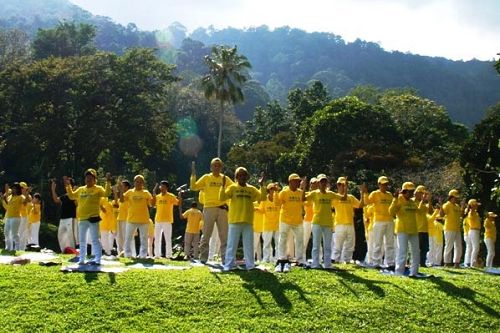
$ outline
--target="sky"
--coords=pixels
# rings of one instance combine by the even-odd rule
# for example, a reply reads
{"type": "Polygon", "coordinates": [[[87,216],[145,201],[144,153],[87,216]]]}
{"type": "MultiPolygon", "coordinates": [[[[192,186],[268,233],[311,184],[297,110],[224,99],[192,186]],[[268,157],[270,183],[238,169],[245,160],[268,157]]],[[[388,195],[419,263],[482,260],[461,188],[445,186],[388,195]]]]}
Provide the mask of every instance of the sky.
{"type": "Polygon", "coordinates": [[[133,21],[142,30],[159,30],[164,29],[174,22],[182,23],[190,32],[199,27],[207,27],[212,25],[217,29],[222,29],[227,27],[244,28],[266,25],[271,29],[283,26],[288,26],[308,31],[330,32],[341,36],[345,41],[350,42],[358,38],[368,41],[379,43],[384,49],[423,55],[444,57],[455,60],[493,60],[500,51],[500,0],[69,0],[73,3],[97,15],[107,16],[114,21],[125,25],[133,21]]]}

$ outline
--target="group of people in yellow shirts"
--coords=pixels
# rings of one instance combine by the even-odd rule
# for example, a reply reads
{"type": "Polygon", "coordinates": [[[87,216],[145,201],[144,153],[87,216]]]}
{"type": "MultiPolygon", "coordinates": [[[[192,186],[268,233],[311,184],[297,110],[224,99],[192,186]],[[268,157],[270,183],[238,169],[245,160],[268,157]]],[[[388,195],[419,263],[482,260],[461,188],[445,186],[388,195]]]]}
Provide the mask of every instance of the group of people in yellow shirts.
{"type": "MultiPolygon", "coordinates": [[[[162,257],[164,239],[165,257],[172,258],[172,225],[174,221],[174,207],[179,206],[180,218],[187,220],[184,242],[186,256],[204,263],[209,260],[210,240],[219,237],[220,255],[224,270],[228,271],[237,268],[236,253],[241,238],[246,269],[254,269],[256,257],[264,262],[276,262],[275,272],[288,272],[293,261],[300,267],[332,269],[332,263],[352,262],[355,245],[355,209],[362,209],[367,244],[366,265],[392,270],[399,275],[404,274],[409,256],[411,260],[409,275],[416,276],[421,265],[434,266],[441,265],[459,267],[462,255],[462,222],[466,247],[464,266],[479,266],[478,256],[481,221],[477,210],[480,203],[471,198],[466,206],[460,204],[460,196],[457,190],[451,190],[446,203],[433,206],[430,194],[423,185],[416,186],[410,182],[403,183],[401,188],[395,195],[389,191],[389,179],[385,176],[378,177],[378,190],[368,193],[366,185],[360,185],[360,199],[348,193],[348,177],[339,177],[336,182],[336,191],[332,190],[328,177],[324,173],[307,180],[295,173],[290,174],[286,186],[271,182],[266,185],[263,174],[259,179],[259,189],[247,183],[250,175],[244,167],[237,168],[233,179],[222,173],[223,161],[215,157],[210,163],[210,171],[198,179],[194,161],[190,181],[190,191],[199,191],[198,201],[203,205],[203,213],[198,208],[195,200],[188,211],[182,212],[182,194],[176,196],[169,192],[169,182],[163,181],[156,185],[152,194],[146,189],[143,175],[135,175],[132,184],[126,180],[119,180],[115,186],[111,186],[111,175],[107,174],[105,187],[96,184],[97,174],[93,168],[85,171],[85,186],[76,187],[68,177],[63,177],[67,198],[56,196],[54,182],[52,192],[54,201],[62,205],[62,211],[59,238],[61,250],[72,246],[68,219],[72,220],[70,211],[63,206],[72,201],[77,202],[75,216],[78,222],[79,264],[100,264],[103,249],[108,255],[116,242],[118,252],[127,257],[162,257]],[[88,238],[92,246],[93,260],[86,262],[88,238]],[[312,235],[311,264],[307,259],[307,248],[312,235]],[[138,233],[140,242],[139,254],[136,253],[134,236],[138,233]],[[150,207],[157,207],[154,222],[150,217],[150,207]]],[[[40,195],[30,196],[27,187],[16,183],[2,197],[6,219],[5,230],[7,250],[22,249],[23,243],[19,236],[24,214],[40,225],[40,195]]],[[[484,223],[484,239],[488,253],[485,266],[492,267],[496,236],[495,222],[496,214],[488,211],[484,223]]]]}
{"type": "Polygon", "coordinates": [[[17,182],[10,186],[6,183],[4,193],[1,194],[2,205],[5,209],[4,220],[5,249],[9,251],[26,250],[27,246],[39,247],[39,235],[41,216],[41,195],[38,193],[31,195],[31,190],[25,182],[17,182]]]}

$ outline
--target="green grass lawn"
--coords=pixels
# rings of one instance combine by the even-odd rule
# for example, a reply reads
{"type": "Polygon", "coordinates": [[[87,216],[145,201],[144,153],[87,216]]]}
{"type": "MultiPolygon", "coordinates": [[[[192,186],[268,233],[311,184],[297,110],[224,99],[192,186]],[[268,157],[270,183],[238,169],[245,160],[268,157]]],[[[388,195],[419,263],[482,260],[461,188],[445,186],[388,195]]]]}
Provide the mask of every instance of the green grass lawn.
{"type": "Polygon", "coordinates": [[[286,274],[280,274],[258,271],[237,271],[229,273],[212,273],[205,266],[182,271],[130,270],[120,274],[98,273],[61,273],[58,267],[46,267],[30,264],[23,266],[0,265],[0,330],[7,332],[21,331],[28,332],[42,331],[73,332],[127,332],[177,331],[232,332],[236,331],[257,332],[282,332],[328,331],[337,332],[364,331],[485,332],[500,331],[500,277],[485,274],[478,270],[422,269],[422,272],[435,274],[436,278],[422,280],[385,276],[373,270],[360,269],[350,265],[339,265],[340,272],[298,269],[286,274]]]}

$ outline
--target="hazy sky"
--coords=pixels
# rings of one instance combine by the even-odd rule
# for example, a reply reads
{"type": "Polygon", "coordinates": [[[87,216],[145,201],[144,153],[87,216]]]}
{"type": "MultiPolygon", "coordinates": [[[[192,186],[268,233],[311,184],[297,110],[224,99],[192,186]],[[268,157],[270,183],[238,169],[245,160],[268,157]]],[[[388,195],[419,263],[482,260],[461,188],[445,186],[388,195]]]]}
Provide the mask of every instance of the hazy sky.
{"type": "Polygon", "coordinates": [[[267,25],[271,28],[287,25],[309,31],[331,32],[342,37],[347,41],[352,41],[358,38],[378,43],[385,49],[424,55],[444,57],[457,60],[468,60],[474,58],[482,60],[492,60],[500,50],[500,0],[69,0],[94,14],[107,16],[119,23],[126,24],[133,21],[140,29],[151,30],[163,29],[177,20],[191,31],[198,27],[207,27],[211,25],[218,29],[230,26],[240,28],[263,25],[267,25]]]}

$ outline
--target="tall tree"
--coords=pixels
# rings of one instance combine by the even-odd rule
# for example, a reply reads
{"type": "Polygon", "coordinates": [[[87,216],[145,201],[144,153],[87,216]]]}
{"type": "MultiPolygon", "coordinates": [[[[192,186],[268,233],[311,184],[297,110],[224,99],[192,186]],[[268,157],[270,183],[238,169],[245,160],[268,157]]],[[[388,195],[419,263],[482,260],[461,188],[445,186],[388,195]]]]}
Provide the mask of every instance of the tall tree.
{"type": "Polygon", "coordinates": [[[78,25],[74,23],[63,22],[54,28],[50,29],[40,29],[33,43],[34,55],[34,59],[42,59],[51,56],[61,57],[89,55],[95,53],[96,49],[93,44],[93,40],[96,34],[96,30],[95,27],[89,24],[82,23],[78,25]]]}
{"type": "Polygon", "coordinates": [[[219,118],[219,124],[218,145],[217,150],[218,156],[221,156],[222,142],[223,120],[225,105],[230,103],[234,104],[244,100],[242,89],[243,84],[247,81],[248,77],[246,71],[251,68],[251,64],[244,55],[238,54],[237,47],[214,46],[211,51],[211,55],[205,56],[205,62],[208,67],[208,73],[202,79],[202,86],[204,90],[204,94],[207,99],[214,98],[220,103],[219,118]]]}

